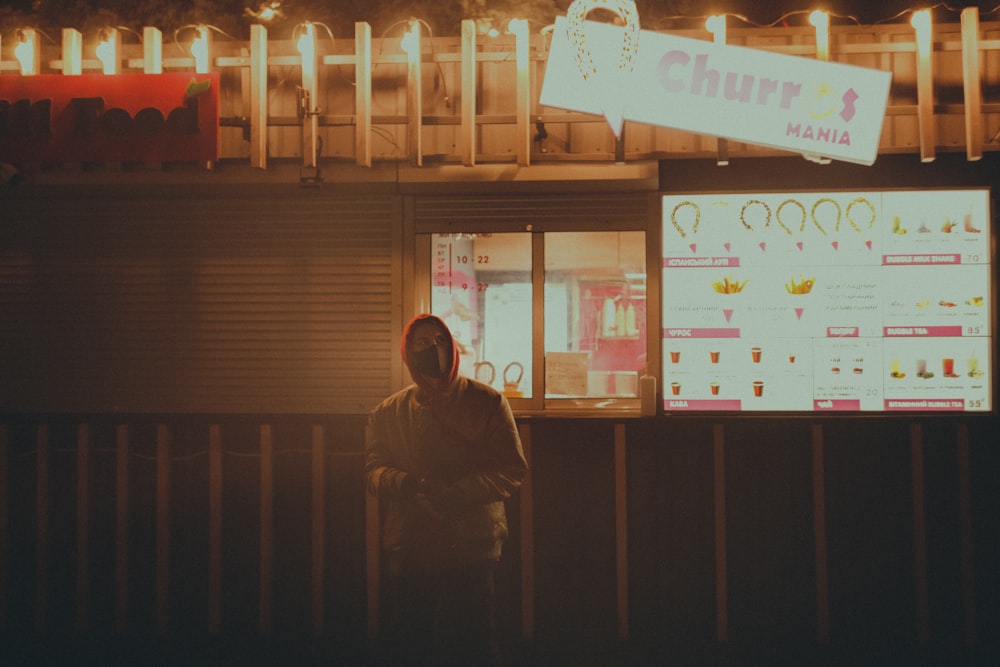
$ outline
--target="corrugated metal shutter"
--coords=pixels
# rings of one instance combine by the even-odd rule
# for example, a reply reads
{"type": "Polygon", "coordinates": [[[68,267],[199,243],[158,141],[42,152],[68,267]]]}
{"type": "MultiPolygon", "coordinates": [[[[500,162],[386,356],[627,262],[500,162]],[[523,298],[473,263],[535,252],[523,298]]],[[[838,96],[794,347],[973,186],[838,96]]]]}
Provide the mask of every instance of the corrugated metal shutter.
{"type": "Polygon", "coordinates": [[[293,186],[157,186],[127,187],[23,188],[4,197],[0,217],[0,357],[5,377],[0,394],[0,412],[362,413],[390,392],[392,366],[398,338],[398,315],[392,311],[394,285],[400,284],[397,264],[401,212],[398,197],[382,194],[335,196],[325,189],[308,190],[293,186]]]}
{"type": "Polygon", "coordinates": [[[530,224],[534,230],[600,230],[625,226],[641,229],[646,228],[651,202],[651,195],[648,191],[565,194],[538,194],[426,197],[416,199],[414,205],[414,218],[417,232],[474,231],[524,231],[530,224]]]}

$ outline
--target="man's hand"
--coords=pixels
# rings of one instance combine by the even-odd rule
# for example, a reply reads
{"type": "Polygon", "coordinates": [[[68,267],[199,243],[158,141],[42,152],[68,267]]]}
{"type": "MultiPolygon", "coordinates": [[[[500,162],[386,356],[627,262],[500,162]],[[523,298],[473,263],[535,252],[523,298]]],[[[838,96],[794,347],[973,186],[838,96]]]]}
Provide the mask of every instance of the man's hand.
{"type": "Polygon", "coordinates": [[[438,521],[443,521],[444,517],[431,500],[426,493],[419,492],[414,496],[414,501],[419,509],[428,516],[438,521]]]}
{"type": "Polygon", "coordinates": [[[400,483],[400,495],[403,500],[410,501],[415,500],[417,495],[426,493],[426,484],[423,478],[419,478],[412,474],[407,473],[400,483]]]}

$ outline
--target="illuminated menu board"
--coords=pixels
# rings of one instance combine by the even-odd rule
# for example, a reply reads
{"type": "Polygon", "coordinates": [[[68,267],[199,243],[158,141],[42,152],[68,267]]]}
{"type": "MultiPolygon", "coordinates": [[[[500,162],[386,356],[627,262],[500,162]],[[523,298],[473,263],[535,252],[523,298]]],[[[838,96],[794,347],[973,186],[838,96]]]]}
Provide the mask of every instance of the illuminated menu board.
{"type": "Polygon", "coordinates": [[[663,197],[662,299],[663,407],[665,411],[937,412],[992,411],[993,331],[989,189],[673,195],[663,197]]]}

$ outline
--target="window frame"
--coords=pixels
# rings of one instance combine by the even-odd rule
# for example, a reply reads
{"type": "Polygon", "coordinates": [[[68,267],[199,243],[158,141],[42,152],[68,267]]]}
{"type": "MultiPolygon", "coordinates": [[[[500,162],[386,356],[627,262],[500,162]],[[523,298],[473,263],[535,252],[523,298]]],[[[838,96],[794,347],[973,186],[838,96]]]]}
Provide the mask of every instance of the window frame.
{"type": "MultiPolygon", "coordinates": [[[[575,417],[640,417],[642,397],[638,391],[635,397],[612,397],[546,398],[545,393],[545,234],[552,232],[642,232],[645,239],[647,376],[659,377],[661,364],[660,325],[661,317],[659,255],[660,232],[659,221],[662,197],[656,192],[636,192],[633,196],[647,198],[645,219],[589,221],[546,220],[539,218],[526,224],[499,220],[486,226],[481,220],[464,227],[452,222],[445,224],[417,224],[412,227],[413,252],[412,313],[430,312],[432,285],[431,239],[433,234],[474,233],[531,233],[532,323],[532,360],[531,397],[507,398],[516,416],[525,417],[571,415],[575,417]]],[[[661,406],[660,393],[657,389],[656,405],[661,406]]]]}

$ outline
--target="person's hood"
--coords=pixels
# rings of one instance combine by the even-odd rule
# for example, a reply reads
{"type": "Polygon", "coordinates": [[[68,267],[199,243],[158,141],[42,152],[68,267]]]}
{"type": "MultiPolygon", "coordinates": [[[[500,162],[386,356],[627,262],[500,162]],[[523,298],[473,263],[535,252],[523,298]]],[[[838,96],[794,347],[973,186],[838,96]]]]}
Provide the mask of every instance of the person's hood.
{"type": "Polygon", "coordinates": [[[431,395],[442,393],[452,384],[458,375],[459,365],[459,347],[447,325],[435,315],[424,313],[416,316],[407,324],[404,330],[400,345],[402,358],[414,382],[421,389],[431,395]],[[452,364],[448,374],[439,378],[426,377],[412,367],[409,353],[412,334],[417,324],[428,321],[436,323],[446,332],[450,339],[452,352],[452,364]]]}

